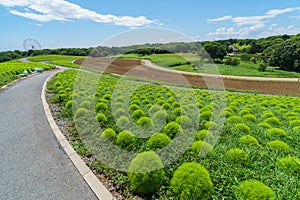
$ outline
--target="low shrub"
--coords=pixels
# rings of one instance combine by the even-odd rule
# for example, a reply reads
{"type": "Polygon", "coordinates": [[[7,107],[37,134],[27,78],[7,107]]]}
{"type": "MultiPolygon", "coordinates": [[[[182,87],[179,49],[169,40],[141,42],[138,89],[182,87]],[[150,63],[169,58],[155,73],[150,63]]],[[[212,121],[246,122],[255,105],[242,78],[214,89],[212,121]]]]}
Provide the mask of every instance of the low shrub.
{"type": "Polygon", "coordinates": [[[259,123],[258,126],[264,128],[270,129],[271,127],[271,125],[267,123],[259,123]]]}
{"type": "Polygon", "coordinates": [[[159,149],[164,147],[168,145],[171,141],[171,140],[166,134],[162,133],[157,133],[152,136],[151,136],[147,142],[148,146],[153,150],[159,149]]]}
{"type": "Polygon", "coordinates": [[[272,118],[270,117],[275,117],[275,115],[270,111],[265,111],[262,116],[263,119],[272,118]]]}
{"type": "Polygon", "coordinates": [[[247,114],[243,116],[243,120],[247,121],[256,122],[256,117],[252,114],[247,114]]]}
{"type": "Polygon", "coordinates": [[[138,109],[139,110],[135,110],[132,115],[132,118],[136,120],[140,119],[140,118],[145,116],[145,114],[142,110],[138,109]]]}
{"type": "Polygon", "coordinates": [[[152,115],[157,112],[162,110],[161,106],[155,105],[153,106],[149,109],[149,114],[152,115]]]}
{"type": "Polygon", "coordinates": [[[128,173],[129,173],[128,178],[129,181],[132,188],[134,192],[145,195],[154,193],[161,187],[164,182],[165,178],[165,173],[163,168],[163,164],[159,156],[154,152],[150,151],[151,152],[144,152],[137,155],[131,162],[128,173]]]}
{"type": "Polygon", "coordinates": [[[195,137],[195,140],[198,141],[204,141],[204,140],[208,141],[212,141],[214,140],[214,136],[210,131],[206,130],[201,130],[199,131],[198,131],[195,137]]]}
{"type": "Polygon", "coordinates": [[[280,122],[278,118],[274,117],[269,117],[271,118],[267,118],[264,122],[265,123],[267,123],[271,125],[276,125],[276,126],[280,125],[280,122]]]}
{"type": "Polygon", "coordinates": [[[126,127],[130,124],[130,123],[129,119],[125,116],[123,116],[119,118],[116,122],[117,126],[121,127],[119,128],[126,127]]]}
{"type": "Polygon", "coordinates": [[[177,195],[178,199],[182,199],[197,200],[201,199],[204,200],[211,199],[211,196],[213,192],[213,184],[210,178],[209,172],[202,165],[194,163],[186,163],[182,165],[175,171],[175,172],[172,179],[171,180],[171,186],[175,194],[177,195]]]}
{"type": "Polygon", "coordinates": [[[243,144],[250,145],[258,145],[258,143],[257,139],[250,135],[245,135],[247,136],[244,136],[240,138],[240,142],[243,144]]]}
{"type": "Polygon", "coordinates": [[[218,125],[216,122],[206,122],[205,124],[205,128],[212,131],[215,130],[217,130],[219,126],[218,125]]]}
{"type": "Polygon", "coordinates": [[[106,104],[102,102],[98,103],[97,102],[95,109],[96,107],[96,112],[104,111],[108,110],[108,108],[107,104],[106,104]]]}
{"type": "Polygon", "coordinates": [[[212,117],[213,113],[210,111],[203,111],[205,112],[200,112],[200,119],[202,120],[209,121],[212,117]]]}
{"type": "Polygon", "coordinates": [[[112,139],[115,139],[117,136],[116,132],[111,128],[106,128],[108,129],[105,129],[101,135],[101,138],[106,139],[110,139],[108,140],[112,139]]]}
{"type": "Polygon", "coordinates": [[[185,129],[188,129],[193,127],[193,123],[192,121],[188,116],[184,115],[182,116],[180,116],[176,118],[176,123],[180,124],[181,127],[185,129]]]}
{"type": "Polygon", "coordinates": [[[204,141],[197,141],[195,142],[194,142],[190,148],[192,151],[198,154],[199,154],[200,157],[204,157],[205,156],[213,150],[213,147],[208,143],[204,141]]]}
{"type": "Polygon", "coordinates": [[[232,163],[237,163],[242,164],[247,162],[248,160],[248,154],[243,151],[243,150],[236,148],[234,149],[230,149],[230,150],[226,152],[225,156],[225,160],[232,163]]]}
{"type": "Polygon", "coordinates": [[[293,126],[300,126],[300,120],[294,120],[290,122],[290,125],[293,126]]]}
{"type": "Polygon", "coordinates": [[[277,137],[275,136],[283,137],[281,136],[286,136],[286,132],[282,129],[278,128],[271,128],[273,129],[269,129],[267,132],[268,135],[270,136],[274,136],[277,137]]]}
{"type": "Polygon", "coordinates": [[[175,122],[171,122],[169,123],[165,126],[163,130],[165,134],[169,136],[171,138],[172,138],[178,133],[182,132],[182,130],[179,124],[175,122]]]}
{"type": "Polygon", "coordinates": [[[278,167],[289,173],[299,174],[300,172],[300,159],[296,157],[287,157],[280,159],[277,163],[278,167]]]}
{"type": "Polygon", "coordinates": [[[279,140],[274,140],[276,141],[272,141],[268,143],[268,147],[269,145],[270,149],[275,150],[285,151],[289,151],[290,149],[289,145],[284,142],[279,140]]]}
{"type": "Polygon", "coordinates": [[[250,133],[250,128],[246,125],[242,123],[239,123],[234,126],[236,130],[237,130],[244,133],[250,133]]]}
{"type": "Polygon", "coordinates": [[[135,104],[133,104],[129,106],[129,110],[132,111],[138,110],[139,108],[139,106],[135,104]]]}
{"type": "Polygon", "coordinates": [[[83,108],[79,108],[75,113],[75,118],[77,118],[75,119],[80,118],[84,116],[89,113],[87,109],[83,108]]]}
{"type": "Polygon", "coordinates": [[[228,118],[227,121],[227,122],[234,123],[238,123],[242,122],[242,118],[239,116],[232,116],[228,118]]]}
{"type": "Polygon", "coordinates": [[[133,146],[136,140],[135,136],[129,131],[124,131],[120,133],[119,133],[117,137],[116,144],[120,147],[124,149],[130,150],[133,149],[133,146]]]}
{"type": "Polygon", "coordinates": [[[103,123],[107,121],[107,117],[103,114],[102,113],[98,113],[96,116],[96,120],[101,123],[103,123]]]}
{"type": "Polygon", "coordinates": [[[157,112],[153,114],[152,119],[154,124],[159,124],[166,121],[168,116],[168,115],[164,110],[161,110],[157,111],[157,112]]]}
{"type": "Polygon", "coordinates": [[[236,194],[237,199],[242,200],[252,200],[256,199],[265,200],[275,200],[275,195],[271,188],[259,181],[255,180],[249,180],[240,184],[235,191],[235,196],[236,194]]]}
{"type": "Polygon", "coordinates": [[[168,103],[165,103],[161,106],[165,109],[170,109],[171,107],[172,106],[168,103]]]}
{"type": "Polygon", "coordinates": [[[147,126],[151,124],[151,119],[148,117],[141,117],[137,122],[138,125],[141,126],[147,126]]]}

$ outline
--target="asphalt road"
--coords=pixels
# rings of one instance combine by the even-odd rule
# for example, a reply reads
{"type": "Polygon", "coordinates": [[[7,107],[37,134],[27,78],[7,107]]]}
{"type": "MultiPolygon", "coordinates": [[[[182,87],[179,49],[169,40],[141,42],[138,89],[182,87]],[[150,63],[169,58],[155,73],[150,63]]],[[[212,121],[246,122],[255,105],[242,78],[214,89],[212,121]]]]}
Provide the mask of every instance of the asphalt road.
{"type": "Polygon", "coordinates": [[[0,190],[0,200],[26,200],[41,199],[54,200],[61,199],[72,200],[97,199],[93,192],[88,186],[70,160],[57,143],[44,113],[40,95],[42,90],[43,83],[51,73],[48,72],[25,79],[20,81],[0,92],[0,190]]]}

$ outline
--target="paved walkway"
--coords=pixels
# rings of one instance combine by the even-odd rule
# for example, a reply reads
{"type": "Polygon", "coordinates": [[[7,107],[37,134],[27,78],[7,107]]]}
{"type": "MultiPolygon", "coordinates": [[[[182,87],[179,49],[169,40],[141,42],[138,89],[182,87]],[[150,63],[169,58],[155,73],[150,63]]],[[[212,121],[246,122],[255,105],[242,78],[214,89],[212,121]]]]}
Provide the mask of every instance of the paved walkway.
{"type": "Polygon", "coordinates": [[[55,138],[45,116],[40,96],[43,84],[48,76],[54,72],[47,72],[18,82],[11,86],[0,92],[0,163],[0,200],[14,200],[51,199],[55,200],[59,199],[74,200],[78,199],[83,200],[97,199],[94,194],[80,175],[67,156],[57,143],[55,138]]]}

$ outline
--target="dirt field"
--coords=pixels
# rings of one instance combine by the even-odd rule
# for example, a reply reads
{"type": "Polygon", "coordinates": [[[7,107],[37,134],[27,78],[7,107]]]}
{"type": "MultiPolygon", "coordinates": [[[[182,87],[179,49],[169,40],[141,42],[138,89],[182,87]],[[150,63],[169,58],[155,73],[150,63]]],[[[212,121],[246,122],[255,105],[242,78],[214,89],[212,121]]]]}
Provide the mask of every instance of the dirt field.
{"type": "Polygon", "coordinates": [[[196,76],[186,75],[179,75],[179,74],[161,71],[142,66],[139,60],[125,60],[117,59],[117,60],[106,58],[90,58],[92,59],[80,60],[76,61],[75,63],[95,69],[103,71],[107,71],[113,73],[122,75],[135,76],[140,78],[144,78],[173,83],[180,84],[189,84],[197,86],[207,87],[212,88],[222,88],[222,87],[240,90],[255,90],[265,94],[277,94],[300,95],[300,83],[294,82],[277,82],[255,81],[242,80],[224,79],[222,80],[218,78],[196,76]]]}

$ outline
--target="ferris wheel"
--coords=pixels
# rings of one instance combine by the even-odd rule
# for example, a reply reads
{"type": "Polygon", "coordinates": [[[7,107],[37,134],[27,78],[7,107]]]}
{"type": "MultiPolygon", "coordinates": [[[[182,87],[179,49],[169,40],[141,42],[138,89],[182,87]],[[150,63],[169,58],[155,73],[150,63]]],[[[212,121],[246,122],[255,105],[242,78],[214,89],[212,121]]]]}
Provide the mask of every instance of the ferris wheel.
{"type": "Polygon", "coordinates": [[[24,39],[23,45],[24,49],[28,51],[31,50],[41,50],[41,46],[40,43],[33,39],[26,39],[25,41],[24,39]]]}

